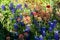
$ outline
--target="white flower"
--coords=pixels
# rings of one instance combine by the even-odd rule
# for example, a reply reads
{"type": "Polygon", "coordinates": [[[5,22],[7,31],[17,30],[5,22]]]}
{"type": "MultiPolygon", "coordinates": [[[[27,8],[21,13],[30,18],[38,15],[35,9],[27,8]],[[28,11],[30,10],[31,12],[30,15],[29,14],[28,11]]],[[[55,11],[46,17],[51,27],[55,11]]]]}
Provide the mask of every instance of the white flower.
{"type": "Polygon", "coordinates": [[[41,36],[40,34],[39,38],[43,38],[42,34],[41,36]]]}
{"type": "Polygon", "coordinates": [[[58,31],[54,31],[54,32],[58,34],[58,31]]]}

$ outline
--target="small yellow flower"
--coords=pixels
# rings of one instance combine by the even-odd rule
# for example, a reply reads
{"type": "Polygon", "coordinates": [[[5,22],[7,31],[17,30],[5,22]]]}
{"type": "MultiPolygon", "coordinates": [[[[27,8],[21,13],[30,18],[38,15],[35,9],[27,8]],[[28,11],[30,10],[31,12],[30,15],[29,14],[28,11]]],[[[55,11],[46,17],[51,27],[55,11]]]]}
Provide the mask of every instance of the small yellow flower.
{"type": "Polygon", "coordinates": [[[40,21],[43,19],[41,17],[37,17],[39,22],[40,21]]]}

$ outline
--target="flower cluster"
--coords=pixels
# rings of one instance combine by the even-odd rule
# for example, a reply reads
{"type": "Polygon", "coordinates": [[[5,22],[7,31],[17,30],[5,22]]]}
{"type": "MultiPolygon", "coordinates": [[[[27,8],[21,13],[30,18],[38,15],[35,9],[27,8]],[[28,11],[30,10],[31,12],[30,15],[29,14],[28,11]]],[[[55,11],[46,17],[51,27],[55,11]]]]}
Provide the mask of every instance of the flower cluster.
{"type": "MultiPolygon", "coordinates": [[[[3,5],[1,6],[2,12],[3,14],[7,14],[5,15],[6,17],[4,17],[3,21],[4,20],[3,23],[5,23],[6,20],[6,24],[4,25],[5,27],[8,28],[9,25],[9,31],[10,31],[16,35],[14,35],[14,40],[16,39],[16,40],[18,39],[18,40],[29,40],[33,38],[33,40],[44,40],[45,38],[47,38],[46,36],[48,36],[48,34],[53,33],[53,35],[55,40],[59,40],[59,33],[58,30],[55,30],[55,28],[57,28],[58,20],[57,19],[52,19],[53,12],[54,11],[50,5],[48,5],[46,6],[46,10],[44,10],[43,7],[38,5],[36,7],[33,7],[34,5],[31,6],[32,8],[29,7],[26,3],[24,4],[24,8],[22,4],[18,4],[16,6],[12,3],[9,4],[7,9],[5,5],[3,5]],[[8,13],[6,12],[6,10],[8,11],[8,13]],[[9,14],[9,12],[12,14],[9,14]],[[35,33],[37,31],[37,34],[35,33]],[[6,13],[4,13],[5,11],[6,13]],[[9,20],[10,18],[11,20],[9,20]],[[33,35],[33,37],[31,37],[33,35]],[[9,9],[9,11],[8,10],[9,9]],[[51,20],[53,20],[51,21],[51,20]],[[11,29],[11,28],[13,28],[11,29]],[[31,34],[33,34],[31,35],[31,34]],[[39,35],[41,35],[39,36],[39,35]],[[6,18],[6,19],[5,18],[6,18]],[[9,21],[8,20],[9,20],[9,21]],[[6,25],[7,24],[7,25],[6,25]]],[[[1,19],[1,16],[4,16],[0,13],[0,19],[1,19]]],[[[50,34],[49,36],[51,36],[50,34]]],[[[52,38],[50,38],[52,40],[52,38]]],[[[50,39],[48,38],[48,39],[50,39]]]]}

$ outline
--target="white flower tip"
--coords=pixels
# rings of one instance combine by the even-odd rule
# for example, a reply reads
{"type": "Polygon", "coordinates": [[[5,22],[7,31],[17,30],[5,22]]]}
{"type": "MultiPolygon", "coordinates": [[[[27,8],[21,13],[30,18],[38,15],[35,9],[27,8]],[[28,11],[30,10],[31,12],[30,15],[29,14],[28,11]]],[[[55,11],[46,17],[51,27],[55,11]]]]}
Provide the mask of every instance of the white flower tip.
{"type": "Polygon", "coordinates": [[[45,31],[42,32],[45,33],[45,31]]]}
{"type": "Polygon", "coordinates": [[[58,31],[53,31],[56,33],[58,33],[58,31]]]}
{"type": "Polygon", "coordinates": [[[51,24],[53,24],[52,22],[51,24]]]}
{"type": "Polygon", "coordinates": [[[26,25],[29,26],[30,26],[30,24],[26,25]]]}
{"type": "Polygon", "coordinates": [[[43,38],[42,34],[41,36],[40,34],[40,38],[43,38]]]}
{"type": "Polygon", "coordinates": [[[56,21],[58,20],[54,20],[52,21],[56,21]]]}

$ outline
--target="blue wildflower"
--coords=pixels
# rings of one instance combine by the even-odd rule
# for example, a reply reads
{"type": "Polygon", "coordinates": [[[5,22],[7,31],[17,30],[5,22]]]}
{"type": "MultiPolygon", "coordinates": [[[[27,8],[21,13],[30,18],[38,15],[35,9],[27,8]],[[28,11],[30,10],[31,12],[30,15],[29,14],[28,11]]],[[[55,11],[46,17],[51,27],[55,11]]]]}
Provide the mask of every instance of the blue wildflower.
{"type": "Polygon", "coordinates": [[[29,32],[30,30],[29,29],[25,29],[24,32],[29,32]]]}
{"type": "Polygon", "coordinates": [[[29,29],[30,31],[30,26],[26,25],[26,29],[29,29]]]}
{"type": "Polygon", "coordinates": [[[59,40],[59,35],[58,31],[55,31],[54,36],[55,40],[59,40]]]}
{"type": "Polygon", "coordinates": [[[42,31],[42,36],[46,36],[46,32],[44,31],[42,31]]]}
{"type": "Polygon", "coordinates": [[[37,36],[34,37],[35,40],[39,40],[39,37],[37,36]]]}
{"type": "Polygon", "coordinates": [[[3,5],[1,6],[2,10],[5,10],[6,9],[5,5],[3,5]]]}
{"type": "Polygon", "coordinates": [[[53,22],[49,21],[48,23],[50,27],[54,28],[56,26],[57,20],[53,20],[53,22]]]}
{"type": "Polygon", "coordinates": [[[55,27],[56,27],[57,21],[58,20],[53,20],[54,26],[55,27]]]}
{"type": "Polygon", "coordinates": [[[39,37],[39,40],[44,40],[43,36],[41,34],[39,37]]]}
{"type": "Polygon", "coordinates": [[[48,23],[50,26],[51,22],[51,21],[49,21],[48,23]]]}
{"type": "Polygon", "coordinates": [[[41,29],[42,31],[46,31],[46,27],[42,27],[41,29]]]}
{"type": "Polygon", "coordinates": [[[14,7],[13,3],[10,3],[9,8],[11,11],[14,7]]]}
{"type": "Polygon", "coordinates": [[[44,36],[46,35],[46,31],[45,33],[46,29],[47,28],[43,27],[40,29],[41,34],[44,36]]]}
{"type": "Polygon", "coordinates": [[[53,20],[53,23],[56,24],[57,22],[57,20],[53,20]]]}
{"type": "Polygon", "coordinates": [[[16,9],[14,8],[10,11],[13,13],[15,13],[16,9]]]}
{"type": "Polygon", "coordinates": [[[54,26],[54,23],[51,22],[49,26],[52,28],[54,28],[55,24],[54,26]]]}
{"type": "Polygon", "coordinates": [[[19,4],[15,7],[18,9],[22,9],[22,5],[20,4],[19,4]]]}
{"type": "Polygon", "coordinates": [[[48,31],[49,29],[49,32],[52,32],[53,28],[49,27],[48,31]]]}
{"type": "Polygon", "coordinates": [[[24,22],[20,22],[20,24],[21,26],[25,26],[24,22]]]}
{"type": "Polygon", "coordinates": [[[14,27],[15,28],[13,29],[18,30],[18,26],[15,22],[14,27]]]}
{"type": "Polygon", "coordinates": [[[24,32],[29,32],[30,31],[30,27],[26,25],[26,30],[25,28],[24,32]]]}

